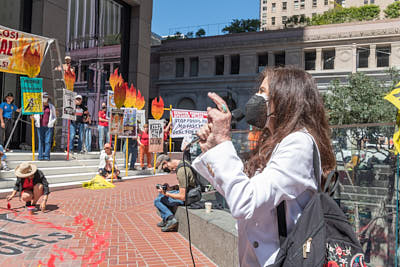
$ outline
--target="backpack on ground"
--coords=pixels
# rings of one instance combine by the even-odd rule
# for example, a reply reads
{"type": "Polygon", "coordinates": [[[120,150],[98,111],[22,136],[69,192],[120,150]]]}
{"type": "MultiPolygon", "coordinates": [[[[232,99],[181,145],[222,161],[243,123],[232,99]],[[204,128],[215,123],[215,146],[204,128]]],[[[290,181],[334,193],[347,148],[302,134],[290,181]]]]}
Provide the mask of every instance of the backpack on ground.
{"type": "MultiPolygon", "coordinates": [[[[331,267],[366,267],[364,253],[351,224],[348,221],[345,215],[338,205],[331,197],[337,186],[338,180],[332,173],[328,177],[325,185],[324,191],[322,191],[319,179],[317,178],[318,192],[314,194],[306,206],[291,233],[287,236],[285,209],[285,202],[283,201],[277,206],[278,226],[280,242],[280,250],[274,263],[269,267],[298,267],[302,266],[312,267],[316,266],[331,267]],[[332,189],[331,185],[332,178],[336,180],[332,189]]],[[[315,178],[319,177],[320,171],[319,159],[316,145],[313,140],[313,162],[315,178]]]]}

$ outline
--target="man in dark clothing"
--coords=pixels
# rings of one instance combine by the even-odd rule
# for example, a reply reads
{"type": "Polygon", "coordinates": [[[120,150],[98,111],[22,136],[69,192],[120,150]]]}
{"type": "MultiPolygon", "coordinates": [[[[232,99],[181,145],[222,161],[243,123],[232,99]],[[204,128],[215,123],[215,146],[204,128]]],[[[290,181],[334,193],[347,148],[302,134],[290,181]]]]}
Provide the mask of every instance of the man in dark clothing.
{"type": "Polygon", "coordinates": [[[15,174],[17,178],[14,188],[13,192],[7,197],[7,201],[9,201],[15,196],[17,192],[20,192],[20,199],[26,202],[26,206],[35,206],[40,197],[44,195],[43,199],[40,205],[41,210],[43,211],[46,209],[46,205],[50,191],[49,190],[48,182],[44,175],[41,171],[37,169],[36,165],[28,163],[22,163],[15,168],[15,174]]]}
{"type": "Polygon", "coordinates": [[[159,170],[163,170],[166,172],[175,172],[178,180],[178,186],[168,186],[164,189],[159,187],[157,189],[159,193],[158,197],[154,201],[155,206],[159,211],[162,219],[163,220],[156,225],[161,228],[161,231],[166,232],[174,231],[178,225],[178,222],[169,208],[175,207],[173,206],[183,205],[185,200],[186,194],[186,181],[185,168],[188,179],[188,190],[196,186],[195,175],[190,167],[188,162],[186,167],[177,167],[182,165],[182,160],[170,159],[167,155],[163,154],[158,157],[156,162],[156,166],[159,170]]]}
{"type": "Polygon", "coordinates": [[[73,150],[74,140],[75,135],[77,130],[78,130],[78,146],[77,148],[78,152],[82,152],[82,144],[84,133],[84,120],[89,113],[87,108],[86,106],[82,104],[82,96],[78,94],[75,98],[76,108],[76,119],[75,121],[71,121],[70,128],[70,151],[73,150]]]}

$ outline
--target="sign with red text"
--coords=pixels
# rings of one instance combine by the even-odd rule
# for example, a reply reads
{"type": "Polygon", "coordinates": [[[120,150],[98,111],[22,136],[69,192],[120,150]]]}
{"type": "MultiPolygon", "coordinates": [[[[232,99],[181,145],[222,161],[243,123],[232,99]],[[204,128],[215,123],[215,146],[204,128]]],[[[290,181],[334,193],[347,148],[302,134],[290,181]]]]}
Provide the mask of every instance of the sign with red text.
{"type": "Polygon", "coordinates": [[[40,66],[41,66],[46,48],[53,40],[47,38],[11,29],[0,25],[0,72],[6,72],[26,75],[32,78],[37,76],[40,72],[40,66]]]}
{"type": "Polygon", "coordinates": [[[163,152],[163,137],[164,133],[163,132],[163,128],[164,124],[162,120],[149,120],[149,152],[163,152]]]}
{"type": "Polygon", "coordinates": [[[171,109],[172,125],[172,129],[171,138],[182,138],[189,135],[196,134],[199,129],[208,122],[207,117],[207,112],[205,111],[183,110],[181,109],[171,109]]]}

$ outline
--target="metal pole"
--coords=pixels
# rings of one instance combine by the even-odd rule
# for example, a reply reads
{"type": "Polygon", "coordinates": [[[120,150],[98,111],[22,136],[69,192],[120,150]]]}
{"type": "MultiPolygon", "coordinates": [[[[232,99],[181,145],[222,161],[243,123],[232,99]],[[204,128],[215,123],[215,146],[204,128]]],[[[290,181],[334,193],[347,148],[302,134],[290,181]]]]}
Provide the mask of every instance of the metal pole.
{"type": "Polygon", "coordinates": [[[68,120],[68,126],[67,141],[67,160],[69,160],[70,148],[70,120],[68,120]]]}
{"type": "Polygon", "coordinates": [[[115,164],[116,147],[117,143],[117,135],[115,135],[114,148],[113,158],[112,171],[111,179],[111,183],[113,183],[114,170],[115,164]]]}
{"type": "Polygon", "coordinates": [[[18,118],[17,119],[14,125],[11,133],[9,137],[8,138],[8,139],[4,148],[4,150],[6,150],[11,140],[16,127],[19,120],[20,120],[22,113],[23,112],[19,112],[18,118]]]}
{"type": "Polygon", "coordinates": [[[31,125],[32,135],[32,161],[35,161],[35,140],[34,127],[35,129],[34,123],[34,119],[35,118],[31,117],[31,121],[32,127],[31,125]]]}
{"type": "Polygon", "coordinates": [[[397,155],[397,164],[396,187],[396,224],[395,229],[396,233],[395,238],[396,236],[395,253],[395,265],[393,266],[397,267],[398,265],[398,251],[399,233],[399,191],[399,160],[400,162],[399,152],[397,155]]]}
{"type": "MultiPolygon", "coordinates": [[[[126,152],[126,158],[125,163],[126,167],[125,165],[126,172],[126,176],[128,176],[128,158],[129,160],[128,153],[128,149],[129,145],[128,147],[129,138],[126,138],[126,148],[125,146],[126,152]]],[[[132,166],[131,167],[132,169],[132,166]]]]}

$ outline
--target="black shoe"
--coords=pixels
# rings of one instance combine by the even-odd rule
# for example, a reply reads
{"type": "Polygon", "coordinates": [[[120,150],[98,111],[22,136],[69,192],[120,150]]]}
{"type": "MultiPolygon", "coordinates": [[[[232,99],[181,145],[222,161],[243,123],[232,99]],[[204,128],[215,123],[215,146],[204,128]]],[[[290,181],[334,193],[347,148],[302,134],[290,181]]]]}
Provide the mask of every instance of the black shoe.
{"type": "Polygon", "coordinates": [[[122,179],[121,176],[117,176],[117,179],[120,180],[122,179]]]}
{"type": "Polygon", "coordinates": [[[166,221],[162,220],[161,222],[157,223],[157,227],[165,227],[166,225],[166,221]]]}
{"type": "Polygon", "coordinates": [[[26,207],[31,206],[32,206],[31,201],[26,202],[26,206],[25,204],[26,207]]]}
{"type": "Polygon", "coordinates": [[[164,232],[171,232],[176,231],[177,225],[178,227],[178,222],[174,216],[172,219],[167,220],[166,225],[163,227],[162,227],[161,231],[164,232]]]}
{"type": "Polygon", "coordinates": [[[138,170],[135,168],[129,168],[129,170],[138,170]]]}

